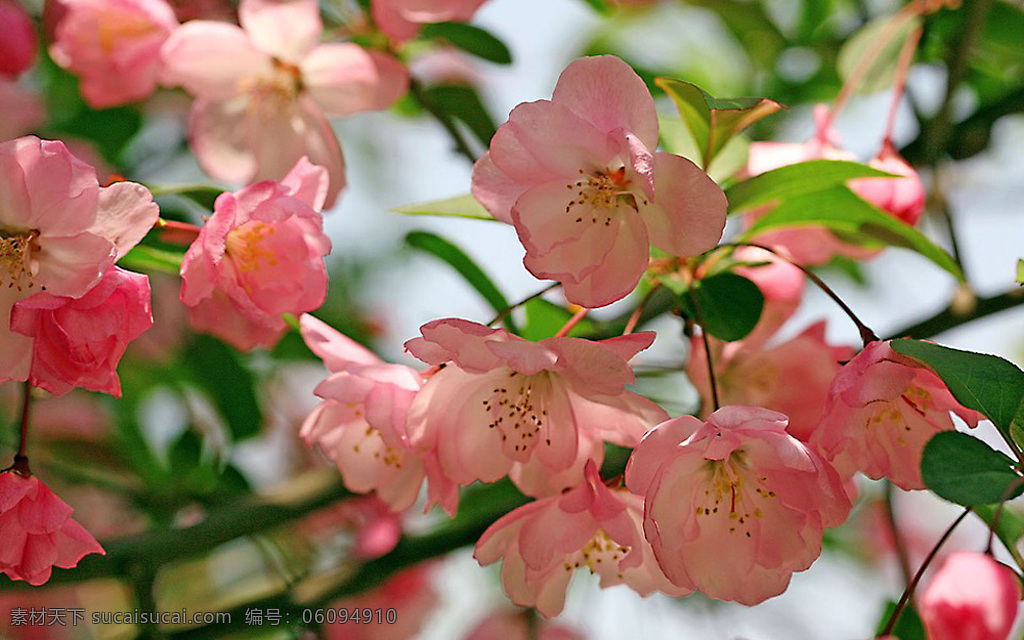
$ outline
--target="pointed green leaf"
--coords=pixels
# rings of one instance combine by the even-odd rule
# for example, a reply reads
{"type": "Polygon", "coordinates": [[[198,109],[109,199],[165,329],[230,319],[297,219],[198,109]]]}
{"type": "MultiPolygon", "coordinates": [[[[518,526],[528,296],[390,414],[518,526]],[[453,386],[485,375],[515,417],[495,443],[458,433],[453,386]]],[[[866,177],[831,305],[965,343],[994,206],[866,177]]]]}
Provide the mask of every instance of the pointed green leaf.
{"type": "Polygon", "coordinates": [[[512,56],[507,46],[498,38],[489,32],[477,26],[459,22],[443,22],[423,25],[420,31],[420,37],[430,39],[443,39],[453,46],[482,59],[499,64],[511,64],[512,56]]]}
{"type": "MultiPolygon", "coordinates": [[[[902,611],[892,631],[892,635],[899,640],[927,640],[926,633],[922,622],[912,602],[908,602],[902,611]]],[[[876,635],[880,635],[884,630],[889,620],[897,608],[897,601],[888,601],[876,629],[876,635]]]]}
{"type": "MultiPolygon", "coordinates": [[[[510,306],[506,298],[481,268],[459,248],[447,240],[429,232],[419,231],[412,231],[405,238],[407,245],[435,256],[448,264],[458,272],[491,306],[498,314],[510,306]]],[[[506,316],[504,323],[507,329],[518,334],[514,323],[510,317],[506,316]]]]}
{"type": "Polygon", "coordinates": [[[118,265],[126,269],[149,273],[160,272],[178,275],[184,255],[141,244],[134,247],[118,261],[118,265]]]}
{"type": "Polygon", "coordinates": [[[921,26],[921,17],[902,12],[870,21],[850,37],[839,52],[837,63],[838,71],[845,82],[856,74],[861,78],[857,88],[858,93],[872,93],[889,88],[894,82],[899,56],[904,43],[913,30],[921,26]]]}
{"type": "Polygon", "coordinates": [[[730,214],[744,211],[763,205],[783,201],[789,198],[825,190],[845,184],[848,180],[865,177],[889,177],[893,175],[859,163],[833,160],[811,160],[781,167],[758,175],[738,183],[726,190],[730,214]]]}
{"type": "Polygon", "coordinates": [[[1011,437],[1011,425],[1024,401],[1024,372],[1014,364],[998,356],[954,349],[928,342],[908,339],[898,339],[891,342],[892,349],[911,358],[932,370],[941,378],[957,401],[964,406],[982,413],[1007,437],[1011,437]]]}
{"type": "Polygon", "coordinates": [[[675,102],[682,118],[699,146],[703,165],[707,166],[732,138],[755,122],[781,109],[781,105],[769,99],[748,97],[729,99],[716,99],[695,84],[669,78],[657,78],[656,82],[675,102]]]}
{"type": "Polygon", "coordinates": [[[687,315],[692,319],[703,318],[704,328],[711,336],[727,341],[735,341],[746,337],[753,329],[759,320],[764,304],[764,297],[757,285],[747,278],[731,272],[723,272],[694,282],[693,292],[700,307],[700,315],[695,308],[690,291],[679,294],[679,301],[687,315]]]}
{"type": "Polygon", "coordinates": [[[949,501],[965,506],[995,504],[1006,498],[1011,499],[1024,492],[1024,484],[1019,484],[1008,494],[1009,488],[1022,478],[1015,470],[1013,460],[990,447],[980,439],[959,431],[942,431],[933,436],[924,448],[921,470],[925,485],[933,492],[949,501]]]}
{"type": "Polygon", "coordinates": [[[823,226],[840,236],[845,241],[870,246],[892,245],[913,250],[930,260],[953,275],[958,281],[963,282],[963,274],[951,256],[914,228],[871,205],[844,187],[835,187],[827,190],[804,194],[786,199],[758,220],[742,234],[741,240],[746,242],[761,232],[777,228],[812,225],[823,226]]]}
{"type": "Polygon", "coordinates": [[[391,210],[406,215],[416,215],[458,217],[485,220],[495,220],[483,206],[470,194],[466,194],[420,204],[406,205],[391,210]]]}
{"type": "Polygon", "coordinates": [[[150,190],[154,197],[172,195],[185,198],[197,204],[204,209],[212,211],[216,200],[225,190],[207,185],[179,185],[181,186],[158,187],[154,187],[150,190]]]}
{"type": "Polygon", "coordinates": [[[1024,285],[1024,259],[1018,259],[1017,265],[1017,269],[1016,282],[1021,285],[1024,285]]]}
{"type": "MultiPolygon", "coordinates": [[[[523,306],[526,318],[526,323],[522,330],[521,337],[534,341],[553,336],[573,317],[573,313],[563,307],[541,298],[536,298],[529,301],[523,306]]],[[[594,323],[585,318],[574,326],[568,335],[572,337],[586,335],[594,331],[594,323]]]]}
{"type": "Polygon", "coordinates": [[[472,86],[459,84],[440,84],[431,86],[423,90],[424,98],[437,109],[447,115],[460,121],[466,125],[483,147],[489,147],[497,126],[477,92],[472,86]]]}

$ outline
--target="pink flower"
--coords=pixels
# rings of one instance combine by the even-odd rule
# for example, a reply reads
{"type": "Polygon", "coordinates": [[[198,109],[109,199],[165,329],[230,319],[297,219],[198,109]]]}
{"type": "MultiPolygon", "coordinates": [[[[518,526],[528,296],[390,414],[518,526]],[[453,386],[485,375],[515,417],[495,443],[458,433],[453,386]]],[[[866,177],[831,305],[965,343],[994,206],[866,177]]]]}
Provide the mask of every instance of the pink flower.
{"type": "MultiPolygon", "coordinates": [[[[0,33],[4,34],[0,41],[0,79],[14,80],[31,67],[35,60],[37,41],[34,27],[30,18],[18,2],[11,0],[0,0],[0,33]]],[[[5,117],[11,112],[5,112],[5,117]]]]}
{"type": "Polygon", "coordinates": [[[422,24],[453,21],[468,22],[485,0],[371,0],[372,15],[377,25],[388,37],[398,42],[404,42],[416,36],[422,24]]]}
{"type": "Polygon", "coordinates": [[[812,442],[841,468],[851,467],[874,479],[886,477],[904,490],[925,489],[920,470],[923,449],[928,440],[938,431],[955,429],[949,412],[955,413],[973,428],[982,416],[958,404],[939,377],[910,359],[893,351],[888,342],[878,341],[868,345],[839,372],[832,383],[820,425],[812,437],[812,442]]]}
{"type": "Polygon", "coordinates": [[[302,335],[310,349],[322,359],[332,374],[316,388],[315,393],[325,399],[307,418],[300,432],[309,446],[318,445],[327,457],[336,463],[347,488],[358,493],[377,492],[378,497],[396,511],[406,510],[415,502],[424,480],[423,464],[412,449],[406,431],[406,413],[423,382],[422,377],[410,367],[385,363],[372,353],[314,317],[306,314],[300,319],[302,335]]]}
{"type": "Polygon", "coordinates": [[[50,53],[56,63],[79,77],[82,96],[89,105],[95,108],[104,108],[146,98],[154,92],[161,67],[160,48],[178,24],[173,9],[163,0],[60,0],[64,10],[56,29],[50,53]]]}
{"type": "Polygon", "coordinates": [[[431,613],[438,607],[440,599],[432,581],[433,565],[429,563],[420,563],[391,577],[379,587],[354,596],[332,602],[328,608],[338,613],[344,611],[348,619],[337,616],[335,622],[322,625],[323,633],[327,640],[405,640],[416,637],[431,613]]]}
{"type": "Polygon", "coordinates": [[[18,83],[0,78],[0,111],[4,116],[0,121],[0,140],[6,140],[20,136],[38,127],[45,121],[46,115],[41,98],[38,94],[23,87],[18,83]]]}
{"type": "Polygon", "coordinates": [[[926,628],[929,640],[1006,640],[1010,635],[1022,595],[1020,578],[1011,568],[984,554],[969,552],[958,552],[950,555],[936,573],[921,598],[919,608],[921,618],[926,628]]]}
{"type": "Polygon", "coordinates": [[[659,568],[642,532],[643,499],[622,490],[614,491],[604,486],[598,474],[596,465],[591,461],[585,466],[585,481],[579,486],[560,495],[542,499],[518,508],[499,519],[486,530],[476,545],[474,556],[483,566],[503,559],[502,580],[505,593],[517,605],[534,607],[549,619],[563,610],[565,594],[574,569],[584,565],[600,577],[602,588],[625,583],[644,597],[657,589],[674,596],[687,595],[693,589],[673,587],[659,568]]]}
{"type": "MultiPolygon", "coordinates": [[[[854,350],[848,346],[836,347],[825,343],[825,322],[820,320],[793,339],[771,347],[743,342],[723,343],[712,338],[713,354],[720,401],[724,405],[746,405],[763,407],[788,416],[787,432],[806,443],[819,424],[832,381],[841,368],[841,362],[853,358],[854,350]]],[[[694,336],[691,342],[691,356],[686,368],[687,373],[700,393],[702,400],[701,416],[706,417],[713,411],[706,358],[700,336],[694,336]]]]}
{"type": "Polygon", "coordinates": [[[76,298],[86,293],[112,265],[144,236],[156,221],[158,210],[150,193],[140,185],[124,181],[101,189],[92,168],[71,155],[61,142],[41,140],[28,136],[0,144],[0,380],[27,380],[32,360],[33,342],[29,337],[10,333],[9,322],[12,307],[17,301],[43,290],[53,296],[76,298]]]}
{"type": "Polygon", "coordinates": [[[899,154],[890,141],[886,140],[878,156],[870,161],[869,165],[876,169],[901,176],[894,178],[863,178],[850,181],[849,187],[862,198],[911,226],[916,224],[925,208],[926,196],[923,185],[917,173],[899,154]]]}
{"type": "Polygon", "coordinates": [[[190,121],[190,143],[200,163],[211,176],[224,180],[244,182],[282,178],[302,156],[328,170],[330,186],[325,207],[331,207],[345,183],[343,158],[338,141],[325,116],[346,116],[360,111],[383,109],[407,92],[408,72],[396,58],[349,43],[317,44],[323,28],[317,0],[242,0],[239,7],[240,27],[227,23],[201,20],[189,22],[175,31],[162,50],[165,65],[164,84],[181,85],[196,98],[190,121]]]}
{"type": "Polygon", "coordinates": [[[28,379],[31,384],[58,395],[79,387],[120,397],[121,389],[116,368],[129,343],[153,325],[150,303],[149,277],[115,267],[107,272],[99,282],[80,298],[61,297],[41,292],[18,302],[13,307],[10,323],[11,331],[34,338],[31,370],[28,379]]]}
{"type": "Polygon", "coordinates": [[[0,472],[0,538],[4,541],[0,548],[0,571],[14,580],[24,580],[35,586],[43,584],[50,579],[52,567],[73,568],[85,554],[105,552],[90,534],[71,518],[72,509],[33,476],[26,477],[12,471],[0,472]]]}
{"type": "Polygon", "coordinates": [[[736,267],[734,272],[751,280],[758,286],[764,298],[764,305],[760,319],[752,332],[742,340],[747,345],[766,342],[795,312],[799,306],[805,286],[805,276],[798,267],[774,254],[765,250],[752,247],[741,247],[733,252],[732,258],[737,261],[753,263],[752,265],[736,267]]]}
{"type": "Polygon", "coordinates": [[[273,345],[287,328],[281,314],[298,314],[318,308],[327,296],[327,274],[323,259],[331,250],[330,240],[323,234],[320,210],[324,202],[327,186],[327,172],[302,158],[280,183],[270,180],[253,184],[235,193],[222,193],[215,202],[214,211],[183,259],[181,300],[189,309],[189,320],[194,329],[215,335],[243,351],[259,345],[273,345]]]}
{"type": "Polygon", "coordinates": [[[456,485],[468,485],[475,481],[493,482],[508,474],[521,490],[538,498],[580,484],[586,453],[600,463],[603,457],[603,441],[633,447],[649,427],[668,416],[654,403],[624,388],[635,380],[627,361],[652,343],[655,334],[647,332],[596,342],[575,338],[552,337],[533,342],[467,320],[443,319],[422,326],[423,337],[407,341],[406,350],[430,365],[446,365],[428,380],[409,408],[408,429],[412,444],[427,457],[428,475],[435,464],[438,474],[428,477],[432,502],[439,499],[444,508],[453,512],[457,501],[456,485]],[[436,475],[451,480],[447,484],[436,475]]]}
{"type": "Polygon", "coordinates": [[[837,473],[828,462],[786,432],[786,416],[766,409],[729,405],[713,413],[705,423],[688,415],[655,426],[634,451],[626,470],[626,484],[632,492],[645,496],[644,531],[666,576],[680,588],[696,588],[709,597],[752,605],[784,592],[793,573],[807,569],[820,554],[823,528],[839,526],[849,514],[850,504],[837,473]]]}
{"type": "Polygon", "coordinates": [[[705,173],[683,157],[654,151],[658,141],[658,123],[653,100],[642,81],[626,63],[610,55],[575,60],[562,72],[551,99],[518,105],[495,134],[489,151],[474,165],[472,194],[498,219],[513,224],[526,249],[524,264],[535,277],[561,280],[568,300],[587,307],[604,306],[632,292],[648,265],[650,244],[677,256],[692,256],[713,248],[721,238],[725,222],[726,200],[720,189],[705,173]]]}

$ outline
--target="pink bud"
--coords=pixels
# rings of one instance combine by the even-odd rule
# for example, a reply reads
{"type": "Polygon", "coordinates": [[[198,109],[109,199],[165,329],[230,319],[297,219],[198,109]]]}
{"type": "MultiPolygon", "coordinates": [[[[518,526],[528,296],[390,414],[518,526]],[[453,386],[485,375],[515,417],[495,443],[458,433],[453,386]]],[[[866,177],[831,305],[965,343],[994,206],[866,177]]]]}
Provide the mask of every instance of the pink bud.
{"type": "Polygon", "coordinates": [[[926,197],[923,185],[917,173],[899,154],[890,142],[886,142],[876,158],[872,159],[868,164],[873,168],[900,176],[892,178],[864,178],[853,180],[849,183],[850,188],[861,197],[909,225],[916,224],[924,210],[926,197]]]}
{"type": "Polygon", "coordinates": [[[30,18],[18,3],[7,0],[0,0],[0,32],[3,36],[0,40],[0,77],[15,79],[27,70],[33,63],[35,58],[37,43],[36,35],[30,18]]]}
{"type": "Polygon", "coordinates": [[[950,555],[938,571],[925,591],[920,602],[920,613],[930,640],[1007,640],[1018,612],[1018,604],[1022,594],[1021,583],[1017,574],[1007,566],[984,554],[971,552],[958,552],[950,555]]]}

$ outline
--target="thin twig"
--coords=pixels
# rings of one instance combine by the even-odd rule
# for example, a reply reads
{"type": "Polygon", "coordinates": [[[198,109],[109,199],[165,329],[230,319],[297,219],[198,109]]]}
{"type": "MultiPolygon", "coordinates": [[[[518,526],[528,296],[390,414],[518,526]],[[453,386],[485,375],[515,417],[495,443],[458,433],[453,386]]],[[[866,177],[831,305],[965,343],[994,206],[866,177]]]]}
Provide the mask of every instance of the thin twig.
{"type": "Polygon", "coordinates": [[[653,284],[630,317],[623,331],[623,335],[629,335],[634,331],[640,320],[644,310],[652,298],[655,293],[662,284],[660,280],[653,284]]]}
{"type": "Polygon", "coordinates": [[[556,282],[541,290],[503,309],[491,320],[487,323],[487,326],[492,326],[502,321],[513,311],[517,308],[561,286],[561,282],[556,282]]]}
{"type": "Polygon", "coordinates": [[[454,150],[466,158],[472,164],[476,163],[477,157],[450,116],[438,107],[425,92],[417,79],[411,79],[409,87],[409,93],[421,107],[433,116],[449,134],[454,144],[454,150]]]}
{"type": "Polygon", "coordinates": [[[714,409],[716,412],[720,407],[719,398],[712,355],[711,351],[709,334],[705,325],[699,303],[694,289],[690,288],[688,291],[697,317],[697,321],[701,328],[701,334],[708,368],[710,387],[714,409]]]}
{"type": "Polygon", "coordinates": [[[912,577],[906,546],[902,536],[899,530],[896,518],[893,499],[894,491],[894,486],[891,481],[885,479],[884,486],[884,499],[885,513],[892,537],[894,550],[896,554],[903,578],[905,587],[909,585],[912,577]]]}

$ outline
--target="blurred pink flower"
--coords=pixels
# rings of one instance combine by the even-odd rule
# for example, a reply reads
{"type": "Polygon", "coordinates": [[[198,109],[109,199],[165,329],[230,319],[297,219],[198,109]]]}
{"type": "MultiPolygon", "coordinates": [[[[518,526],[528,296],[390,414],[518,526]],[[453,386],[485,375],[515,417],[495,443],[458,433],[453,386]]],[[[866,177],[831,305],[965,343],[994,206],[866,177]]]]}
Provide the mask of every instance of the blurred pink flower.
{"type": "Polygon", "coordinates": [[[391,577],[379,587],[356,596],[335,601],[328,606],[336,612],[343,611],[347,614],[347,620],[340,620],[334,624],[324,624],[322,628],[326,640],[405,640],[416,637],[430,614],[438,607],[440,600],[432,583],[433,565],[429,563],[420,563],[391,577]],[[354,621],[353,615],[359,615],[359,622],[354,621]]]}
{"type": "Polygon", "coordinates": [[[764,305],[760,319],[752,332],[743,339],[744,344],[751,345],[767,341],[793,315],[800,304],[805,286],[806,277],[800,269],[786,260],[770,252],[753,247],[740,247],[731,255],[734,260],[754,264],[733,268],[734,272],[751,280],[758,286],[764,298],[764,305]]]}
{"type": "Polygon", "coordinates": [[[562,72],[551,99],[519,104],[495,134],[489,151],[474,165],[472,193],[495,218],[513,224],[526,249],[524,264],[535,277],[561,280],[567,300],[590,308],[607,305],[631,293],[648,266],[651,244],[676,256],[694,256],[717,245],[725,224],[726,200],[721,190],[707,175],[687,159],[655,150],[658,143],[658,125],[654,102],[642,80],[628,65],[612,55],[577,59],[562,72]]]}
{"type": "Polygon", "coordinates": [[[847,518],[851,506],[836,470],[825,460],[786,432],[786,416],[766,409],[741,406],[726,406],[711,414],[705,423],[688,415],[657,425],[633,451],[626,470],[626,484],[632,492],[645,496],[644,531],[666,576],[680,588],[697,589],[711,598],[753,605],[784,592],[794,572],[806,570],[821,553],[823,528],[839,526],[847,518]]]}
{"type": "Polygon", "coordinates": [[[973,428],[981,417],[977,412],[964,408],[955,400],[939,377],[910,359],[895,352],[886,341],[876,341],[868,345],[837,374],[830,388],[820,425],[810,440],[843,471],[858,470],[873,479],[886,477],[904,490],[924,489],[920,467],[924,445],[938,431],[955,429],[950,413],[955,413],[973,428]]]}
{"type": "Polygon", "coordinates": [[[33,341],[28,337],[11,333],[9,327],[11,309],[17,301],[42,291],[54,296],[76,298],[85,294],[120,257],[145,236],[156,220],[159,211],[147,189],[135,183],[122,182],[100,188],[93,169],[69,153],[63,143],[28,136],[0,144],[0,320],[0,380],[27,380],[32,359],[33,341]]]}
{"type": "Polygon", "coordinates": [[[518,611],[505,610],[491,612],[468,632],[462,640],[586,640],[584,633],[567,625],[543,620],[531,621],[527,611],[518,611]]]}
{"type": "Polygon", "coordinates": [[[412,443],[449,483],[437,483],[427,472],[432,501],[438,501],[451,513],[457,503],[456,485],[469,485],[475,481],[494,482],[509,473],[521,490],[536,497],[558,492],[581,483],[585,451],[599,462],[603,459],[603,441],[633,447],[650,426],[668,417],[664,410],[645,398],[624,389],[635,380],[627,360],[651,344],[655,334],[646,332],[596,342],[577,338],[555,337],[533,342],[467,320],[443,319],[422,326],[422,337],[407,341],[405,349],[426,363],[444,367],[428,380],[409,408],[408,429],[412,443]],[[566,484],[551,487],[551,477],[556,475],[566,484]],[[560,473],[574,468],[573,476],[560,473]]]}
{"type": "Polygon", "coordinates": [[[129,343],[152,326],[149,280],[147,276],[113,267],[91,289],[79,298],[62,297],[41,292],[15,303],[11,313],[10,330],[34,339],[29,383],[59,396],[75,387],[121,396],[120,382],[116,369],[129,343]]]}
{"type": "MultiPolygon", "coordinates": [[[[846,346],[832,346],[825,342],[825,321],[820,321],[788,341],[769,347],[744,341],[727,343],[711,338],[719,397],[722,405],[745,405],[763,407],[786,415],[788,420],[787,432],[806,443],[820,422],[831,383],[842,367],[841,363],[853,357],[855,350],[846,346]]],[[[702,397],[701,417],[707,417],[713,409],[706,358],[700,336],[691,338],[691,351],[686,371],[702,397]]]]}
{"type": "Polygon", "coordinates": [[[477,543],[474,556],[482,566],[502,560],[502,580],[505,593],[516,605],[534,607],[546,617],[554,617],[562,611],[567,587],[575,569],[585,565],[600,577],[603,588],[624,583],[644,597],[657,589],[674,596],[688,595],[693,588],[675,586],[666,579],[643,535],[642,524],[644,506],[642,497],[621,490],[613,491],[603,484],[593,461],[586,463],[583,484],[560,495],[541,499],[518,508],[502,517],[488,528],[477,543]]]}
{"type": "Polygon", "coordinates": [[[404,42],[415,37],[422,24],[453,21],[460,22],[468,22],[485,0],[371,0],[372,15],[377,25],[388,37],[397,42],[404,42]]]}
{"type": "Polygon", "coordinates": [[[982,553],[958,552],[950,555],[936,573],[921,597],[919,606],[920,616],[926,628],[929,640],[1008,640],[1023,596],[1020,578],[1011,568],[982,553]]]}
{"type": "Polygon", "coordinates": [[[917,223],[925,208],[926,196],[923,185],[917,173],[899,154],[890,141],[886,140],[878,155],[869,161],[869,165],[876,169],[901,176],[894,178],[863,178],[850,181],[849,187],[862,198],[911,226],[917,223]]]}
{"type": "MultiPolygon", "coordinates": [[[[0,40],[0,79],[14,80],[31,67],[34,62],[36,54],[37,40],[34,26],[31,19],[19,3],[12,0],[0,0],[0,32],[3,36],[0,40]]],[[[4,111],[6,117],[10,112],[4,111]]]]}
{"type": "Polygon", "coordinates": [[[0,78],[0,113],[5,114],[0,120],[0,140],[7,140],[24,134],[38,127],[45,121],[46,115],[42,100],[40,95],[23,87],[18,83],[0,78]]]}
{"type": "Polygon", "coordinates": [[[161,67],[160,48],[178,24],[173,9],[163,0],[60,0],[64,10],[56,26],[54,42],[50,45],[50,53],[56,63],[79,77],[81,95],[92,108],[105,108],[146,98],[155,91],[161,67]]]}
{"type": "Polygon", "coordinates": [[[241,27],[221,22],[195,20],[177,29],[161,50],[165,65],[163,84],[180,85],[196,98],[190,120],[190,143],[202,167],[214,178],[245,183],[267,179],[280,180],[303,155],[314,163],[326,168],[330,181],[325,207],[331,208],[345,183],[342,151],[326,116],[346,116],[360,111],[384,109],[407,91],[408,71],[392,56],[350,43],[318,43],[323,28],[317,0],[242,0],[238,9],[241,27]]]}
{"type": "Polygon", "coordinates": [[[309,446],[318,445],[327,457],[335,462],[347,488],[353,492],[364,493],[372,491],[393,509],[399,511],[409,508],[416,500],[424,479],[423,464],[411,447],[406,432],[406,413],[423,382],[419,373],[409,367],[385,363],[371,352],[314,317],[304,313],[300,320],[302,335],[310,349],[322,359],[332,374],[316,388],[315,393],[325,399],[307,418],[299,432],[309,446]]]}
{"type": "Polygon", "coordinates": [[[50,579],[52,567],[73,568],[85,554],[105,552],[90,534],[71,518],[72,509],[33,476],[23,476],[13,471],[0,472],[0,539],[4,540],[0,548],[0,573],[4,573],[14,580],[24,580],[35,586],[43,584],[50,579]]]}

